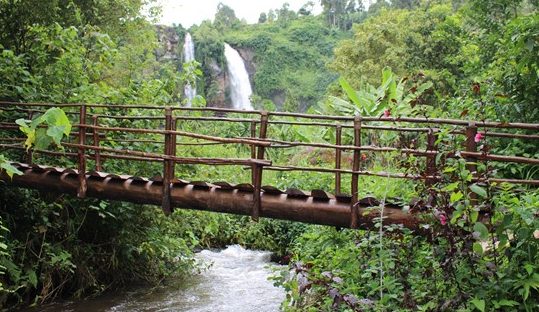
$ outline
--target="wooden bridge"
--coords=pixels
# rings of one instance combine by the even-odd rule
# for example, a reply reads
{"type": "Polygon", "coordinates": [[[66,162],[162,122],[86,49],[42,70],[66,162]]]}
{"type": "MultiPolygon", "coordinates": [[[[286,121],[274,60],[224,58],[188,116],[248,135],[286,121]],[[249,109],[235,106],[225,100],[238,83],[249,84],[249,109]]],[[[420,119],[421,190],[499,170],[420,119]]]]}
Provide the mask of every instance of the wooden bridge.
{"type": "Polygon", "coordinates": [[[498,144],[515,140],[538,142],[539,124],[535,124],[400,117],[331,116],[281,112],[247,111],[230,109],[169,107],[142,105],[57,104],[0,102],[0,146],[6,152],[19,151],[21,162],[12,163],[24,173],[11,179],[4,174],[1,179],[10,185],[52,192],[72,194],[82,198],[87,197],[147,204],[161,205],[165,213],[171,213],[174,207],[248,215],[256,220],[260,217],[290,220],[343,227],[360,228],[370,227],[380,214],[380,210],[370,208],[383,206],[384,223],[402,224],[411,229],[418,228],[421,218],[403,203],[380,202],[372,197],[359,198],[360,176],[415,180],[429,186],[444,178],[438,169],[441,159],[465,157],[469,170],[475,174],[472,182],[483,183],[502,182],[539,185],[539,180],[509,178],[482,174],[477,171],[477,164],[499,162],[538,165],[539,159],[514,155],[491,154],[488,143],[478,150],[479,140],[499,140],[498,144]],[[24,150],[22,137],[15,120],[19,118],[31,119],[51,107],[61,107],[73,122],[74,131],[63,145],[66,150],[24,150]],[[269,171],[295,171],[324,173],[334,175],[334,189],[330,192],[322,187],[308,192],[296,188],[280,189],[276,187],[263,185],[263,174],[269,171]],[[237,166],[250,172],[250,180],[238,184],[204,181],[186,181],[177,176],[177,166],[186,164],[201,166],[237,166]],[[324,165],[304,166],[272,162],[270,149],[326,149],[332,159],[324,165]],[[218,158],[183,156],[183,146],[210,146],[233,144],[250,155],[245,158],[218,158]],[[402,172],[368,171],[363,164],[374,153],[399,153],[403,159],[414,159],[416,166],[401,166],[402,172]],[[309,142],[305,139],[293,141],[279,136],[285,127],[322,128],[332,141],[309,142]],[[197,133],[187,128],[189,122],[208,125],[217,123],[238,126],[244,135],[224,134],[203,134],[210,126],[197,133]],[[138,167],[148,163],[161,166],[159,177],[140,176],[138,167]],[[108,164],[115,160],[128,161],[133,171],[105,173],[115,169],[108,164]],[[376,137],[383,133],[392,133],[395,142],[387,146],[380,146],[376,137]],[[449,136],[459,149],[443,145],[442,136],[449,136]],[[346,175],[351,176],[349,187],[342,183],[346,175]],[[159,151],[148,151],[147,146],[152,146],[159,151]]]}

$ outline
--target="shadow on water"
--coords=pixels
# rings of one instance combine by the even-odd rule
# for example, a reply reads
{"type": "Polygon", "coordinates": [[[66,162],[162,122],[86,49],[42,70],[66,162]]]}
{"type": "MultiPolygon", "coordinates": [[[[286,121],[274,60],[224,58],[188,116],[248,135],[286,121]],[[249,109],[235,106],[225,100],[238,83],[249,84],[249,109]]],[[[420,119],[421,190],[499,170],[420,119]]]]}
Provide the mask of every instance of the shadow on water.
{"type": "Polygon", "coordinates": [[[209,269],[186,280],[172,280],[159,287],[151,288],[138,288],[120,293],[112,293],[93,299],[75,302],[57,303],[28,311],[63,312],[134,311],[186,311],[197,312],[222,311],[239,312],[246,311],[270,312],[279,311],[280,304],[284,299],[285,294],[283,289],[274,287],[272,282],[267,279],[272,273],[272,267],[276,268],[280,266],[270,263],[271,252],[247,250],[235,244],[223,250],[217,251],[203,250],[195,256],[206,264],[211,265],[209,269]]]}

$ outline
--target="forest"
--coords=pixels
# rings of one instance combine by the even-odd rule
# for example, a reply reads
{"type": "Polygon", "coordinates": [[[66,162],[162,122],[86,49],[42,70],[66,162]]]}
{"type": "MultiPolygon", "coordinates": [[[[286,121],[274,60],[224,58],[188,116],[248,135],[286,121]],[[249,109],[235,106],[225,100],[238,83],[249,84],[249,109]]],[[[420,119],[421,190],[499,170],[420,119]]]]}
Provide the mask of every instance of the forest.
{"type": "MultiPolygon", "coordinates": [[[[360,177],[360,195],[406,202],[425,199],[425,226],[420,233],[399,225],[384,225],[382,214],[371,229],[350,229],[267,219],[255,222],[248,217],[179,209],[167,216],[156,206],[69,196],[10,187],[8,180],[22,173],[11,163],[23,160],[28,150],[68,151],[76,121],[71,119],[71,108],[52,108],[34,117],[0,104],[0,169],[0,310],[14,310],[61,300],[88,298],[137,283],[157,285],[171,278],[189,279],[201,269],[194,256],[200,250],[238,244],[250,249],[268,250],[287,268],[276,272],[269,278],[287,293],[280,309],[287,311],[539,311],[539,190],[536,184],[472,183],[474,176],[539,181],[537,130],[518,129],[510,132],[523,138],[491,137],[481,131],[474,136],[481,152],[515,156],[535,160],[535,164],[492,162],[473,163],[474,173],[464,156],[445,157],[466,143],[455,135],[451,127],[440,128],[435,142],[447,147],[438,160],[440,180],[432,184],[367,176],[360,177]],[[7,138],[25,137],[16,150],[7,138]],[[17,129],[1,127],[17,119],[17,129]]],[[[189,105],[195,107],[229,107],[231,97],[226,76],[225,42],[240,52],[245,62],[253,92],[250,99],[255,110],[304,113],[337,116],[445,118],[506,123],[539,124],[539,1],[531,0],[379,0],[369,4],[354,0],[308,1],[296,12],[287,4],[261,14],[255,25],[238,18],[231,7],[221,2],[213,19],[187,28],[181,25],[156,26],[160,9],[151,1],[135,0],[0,0],[0,103],[77,103],[188,106],[184,86],[196,86],[197,95],[189,105]],[[195,61],[185,63],[182,47],[188,32],[195,43],[195,61]],[[315,14],[314,6],[319,4],[323,12],[315,14]]],[[[263,183],[284,189],[291,187],[332,191],[336,188],[332,175],[286,171],[264,174],[263,183]]],[[[175,173],[183,179],[240,183],[250,180],[249,172],[240,168],[200,167],[181,163],[175,173]]],[[[291,150],[276,149],[268,152],[274,162],[300,166],[316,165],[333,168],[324,150],[299,148],[291,150]]],[[[372,171],[416,169],[422,166],[414,156],[404,160],[399,152],[381,154],[361,153],[364,168],[372,171]]],[[[310,127],[281,125],[270,133],[282,141],[334,143],[335,133],[310,127]]],[[[184,121],[179,130],[231,138],[248,136],[249,124],[216,123],[211,126],[194,121],[184,121]]],[[[185,140],[181,156],[250,157],[248,148],[228,145],[197,145],[185,140]]],[[[361,138],[370,144],[405,149],[426,139],[369,131],[361,138]]],[[[152,177],[161,170],[160,164],[141,164],[112,159],[105,162],[107,171],[152,177]]],[[[103,146],[158,153],[160,147],[149,142],[163,137],[152,133],[143,142],[130,143],[127,138],[107,137],[103,146]]],[[[150,120],[124,121],[110,119],[108,127],[161,128],[150,120]]],[[[69,158],[41,155],[38,162],[66,168],[77,168],[69,158]]],[[[98,110],[101,115],[120,116],[120,108],[98,110]]],[[[350,176],[343,176],[343,193],[351,193],[350,176]]],[[[344,144],[354,144],[352,131],[343,135],[344,144]]],[[[145,108],[135,108],[128,113],[144,116],[145,108]]],[[[210,118],[216,115],[195,111],[196,116],[210,118]]],[[[344,168],[353,168],[346,153],[344,168]]]]}

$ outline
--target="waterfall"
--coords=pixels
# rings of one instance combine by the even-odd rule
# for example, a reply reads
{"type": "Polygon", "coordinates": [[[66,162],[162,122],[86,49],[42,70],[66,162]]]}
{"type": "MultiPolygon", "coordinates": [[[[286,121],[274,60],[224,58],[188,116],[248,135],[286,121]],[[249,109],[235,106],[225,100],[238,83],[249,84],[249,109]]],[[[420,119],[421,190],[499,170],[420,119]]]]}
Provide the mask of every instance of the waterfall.
{"type": "MultiPolygon", "coordinates": [[[[190,62],[195,60],[195,57],[194,44],[191,37],[190,33],[186,33],[183,47],[184,61],[185,63],[190,62]]],[[[196,95],[196,86],[192,86],[188,83],[187,83],[184,88],[184,94],[187,99],[187,104],[185,106],[190,107],[193,99],[196,95]]]]}
{"type": "Polygon", "coordinates": [[[249,97],[251,96],[252,92],[248,74],[243,60],[237,51],[225,43],[225,47],[224,54],[226,59],[230,84],[230,96],[232,103],[232,107],[236,109],[251,110],[253,109],[249,97]]]}

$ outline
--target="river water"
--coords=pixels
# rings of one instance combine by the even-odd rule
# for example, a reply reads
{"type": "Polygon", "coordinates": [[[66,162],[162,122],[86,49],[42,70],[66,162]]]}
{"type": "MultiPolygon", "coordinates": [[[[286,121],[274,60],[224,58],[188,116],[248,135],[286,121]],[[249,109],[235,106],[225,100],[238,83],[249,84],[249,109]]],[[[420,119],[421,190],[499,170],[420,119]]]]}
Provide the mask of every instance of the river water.
{"type": "Polygon", "coordinates": [[[247,250],[236,244],[223,250],[217,251],[204,250],[196,254],[196,258],[210,267],[186,281],[170,281],[164,285],[151,289],[138,289],[118,294],[109,294],[95,299],[51,305],[39,310],[50,312],[54,311],[75,312],[120,311],[154,311],[229,312],[270,312],[279,311],[280,303],[284,300],[285,294],[282,288],[275,287],[268,277],[273,273],[272,269],[280,267],[270,262],[270,252],[247,250]]]}

